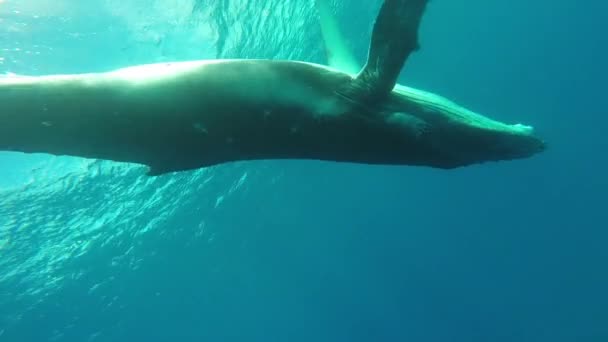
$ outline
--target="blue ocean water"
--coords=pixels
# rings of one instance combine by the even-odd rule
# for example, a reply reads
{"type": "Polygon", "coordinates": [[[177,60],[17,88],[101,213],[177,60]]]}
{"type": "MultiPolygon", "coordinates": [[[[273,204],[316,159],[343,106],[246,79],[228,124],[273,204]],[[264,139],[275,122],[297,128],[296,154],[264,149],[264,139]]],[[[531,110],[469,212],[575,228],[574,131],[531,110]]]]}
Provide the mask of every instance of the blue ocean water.
{"type": "MultiPolygon", "coordinates": [[[[606,1],[492,1],[432,1],[421,29],[422,48],[408,63],[399,82],[436,92],[499,120],[532,124],[549,143],[548,152],[527,160],[489,164],[448,171],[409,167],[381,167],[306,161],[269,161],[243,162],[152,178],[139,166],[62,157],[0,153],[0,341],[11,341],[515,341],[608,341],[608,238],[606,206],[608,164],[605,97],[607,73],[606,1]]],[[[283,58],[324,62],[324,51],[312,1],[260,0],[94,0],[0,0],[0,73],[37,74],[101,71],[139,63],[200,58],[283,58]]],[[[359,60],[365,58],[371,25],[381,1],[346,0],[331,3],[359,60]]]]}

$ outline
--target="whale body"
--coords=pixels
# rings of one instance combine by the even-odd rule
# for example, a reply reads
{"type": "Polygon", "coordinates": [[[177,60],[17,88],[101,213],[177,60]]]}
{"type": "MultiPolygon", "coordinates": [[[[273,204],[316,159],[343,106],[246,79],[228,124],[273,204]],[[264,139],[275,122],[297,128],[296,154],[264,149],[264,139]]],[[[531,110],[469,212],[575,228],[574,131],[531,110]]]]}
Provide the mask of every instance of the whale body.
{"type": "Polygon", "coordinates": [[[427,166],[446,169],[490,161],[508,160],[529,157],[544,150],[545,143],[535,136],[530,126],[505,124],[475,113],[435,94],[395,84],[406,58],[417,49],[417,29],[427,1],[421,0],[386,0],[375,23],[368,60],[364,68],[357,74],[322,65],[296,61],[238,59],[234,60],[209,60],[141,65],[102,73],[37,76],[15,76],[0,78],[0,150],[75,156],[144,164],[150,168],[149,175],[194,169],[233,161],[263,159],[308,159],[371,164],[427,166]]]}

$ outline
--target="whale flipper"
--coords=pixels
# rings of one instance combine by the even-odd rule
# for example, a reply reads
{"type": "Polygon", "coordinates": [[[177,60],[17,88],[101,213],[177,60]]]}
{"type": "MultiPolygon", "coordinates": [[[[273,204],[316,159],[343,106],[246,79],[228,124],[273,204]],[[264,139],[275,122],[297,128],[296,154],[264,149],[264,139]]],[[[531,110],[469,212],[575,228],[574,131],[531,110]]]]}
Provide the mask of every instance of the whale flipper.
{"type": "Polygon", "coordinates": [[[428,0],[385,0],[376,19],[373,30],[366,64],[354,80],[344,90],[340,90],[339,93],[353,101],[366,104],[373,104],[383,100],[393,89],[402,68],[410,54],[417,50],[419,46],[418,39],[418,32],[422,16],[426,7],[428,0]]]}
{"type": "Polygon", "coordinates": [[[350,74],[356,75],[360,71],[361,67],[347,45],[335,17],[332,15],[330,7],[327,0],[315,0],[315,6],[318,12],[320,25],[326,51],[329,66],[350,74]]]}

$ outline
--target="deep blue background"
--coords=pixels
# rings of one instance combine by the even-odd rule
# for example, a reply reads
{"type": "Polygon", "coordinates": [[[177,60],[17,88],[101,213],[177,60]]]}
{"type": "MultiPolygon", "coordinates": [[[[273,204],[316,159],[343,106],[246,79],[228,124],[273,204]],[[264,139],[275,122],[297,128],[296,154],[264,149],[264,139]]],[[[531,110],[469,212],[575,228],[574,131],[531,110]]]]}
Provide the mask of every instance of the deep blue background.
{"type": "MultiPolygon", "coordinates": [[[[98,164],[52,181],[40,176],[25,189],[0,192],[0,240],[10,240],[0,251],[4,262],[0,264],[0,341],[85,341],[179,340],[195,341],[608,341],[608,240],[606,202],[608,166],[605,95],[607,73],[606,1],[468,1],[432,1],[421,31],[423,48],[408,64],[400,82],[436,92],[497,119],[534,125],[551,146],[547,152],[528,160],[490,164],[449,171],[404,167],[376,167],[301,161],[276,161],[241,163],[149,180],[140,169],[98,164]]],[[[359,59],[365,56],[370,25],[379,3],[345,1],[335,7],[359,59]]],[[[286,56],[276,41],[251,54],[237,49],[221,51],[223,57],[286,56]]],[[[321,58],[322,47],[316,27],[305,42],[316,51],[299,57],[314,60],[321,58]]],[[[283,5],[284,12],[300,14],[304,22],[314,26],[314,12],[299,13],[296,5],[283,5]]],[[[224,21],[226,32],[235,27],[224,21]]]]}

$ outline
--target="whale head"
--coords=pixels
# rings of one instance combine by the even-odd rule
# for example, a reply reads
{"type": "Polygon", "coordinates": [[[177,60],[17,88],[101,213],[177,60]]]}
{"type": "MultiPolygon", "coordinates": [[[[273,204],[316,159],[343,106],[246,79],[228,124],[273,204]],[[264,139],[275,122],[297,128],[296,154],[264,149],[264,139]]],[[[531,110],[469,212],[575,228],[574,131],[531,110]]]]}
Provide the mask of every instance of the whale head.
{"type": "Polygon", "coordinates": [[[417,134],[421,145],[426,146],[428,160],[424,161],[439,168],[452,168],[490,161],[510,160],[528,158],[541,152],[546,149],[546,143],[535,135],[533,127],[522,124],[507,124],[476,113],[438,95],[428,92],[408,87],[397,85],[393,92],[391,107],[394,113],[399,112],[407,113],[407,127],[419,127],[417,134]]]}

